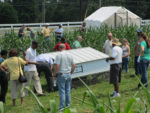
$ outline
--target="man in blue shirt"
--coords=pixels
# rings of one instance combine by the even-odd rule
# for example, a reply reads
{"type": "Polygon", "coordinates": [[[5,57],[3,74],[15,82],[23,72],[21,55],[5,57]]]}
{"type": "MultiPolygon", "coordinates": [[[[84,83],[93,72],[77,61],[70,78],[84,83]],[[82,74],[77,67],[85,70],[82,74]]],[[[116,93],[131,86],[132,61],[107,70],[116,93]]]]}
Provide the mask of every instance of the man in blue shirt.
{"type": "MultiPolygon", "coordinates": [[[[1,88],[0,95],[0,101],[4,102],[5,104],[5,99],[8,88],[8,78],[5,72],[1,71],[0,72],[0,84],[1,88]]],[[[7,51],[6,50],[2,50],[1,53],[0,64],[4,61],[7,56],[7,51]]]]}
{"type": "Polygon", "coordinates": [[[64,31],[62,27],[62,24],[60,24],[58,28],[57,28],[55,32],[56,36],[56,42],[59,42],[61,39],[63,35],[63,31],[64,31]]]}

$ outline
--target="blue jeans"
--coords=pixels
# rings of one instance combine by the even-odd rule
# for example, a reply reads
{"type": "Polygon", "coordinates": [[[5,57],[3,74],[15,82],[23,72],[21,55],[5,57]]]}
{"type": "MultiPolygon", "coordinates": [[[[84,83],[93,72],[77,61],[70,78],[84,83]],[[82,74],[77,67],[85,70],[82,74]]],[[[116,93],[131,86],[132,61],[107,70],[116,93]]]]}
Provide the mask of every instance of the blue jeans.
{"type": "Polygon", "coordinates": [[[138,56],[135,56],[134,63],[135,73],[136,75],[141,74],[141,72],[140,63],[137,62],[138,58],[138,56]]]}
{"type": "Polygon", "coordinates": [[[125,68],[126,73],[128,73],[128,67],[129,57],[124,57],[126,58],[122,58],[122,71],[124,66],[125,68]]]}
{"type": "Polygon", "coordinates": [[[60,105],[59,109],[61,109],[65,107],[65,104],[67,108],[68,107],[70,106],[71,94],[71,80],[72,82],[71,74],[69,73],[65,74],[60,74],[56,75],[58,76],[58,83],[57,81],[58,85],[60,100],[60,105]]]}
{"type": "MultiPolygon", "coordinates": [[[[149,60],[143,59],[145,60],[141,60],[140,63],[141,67],[140,65],[141,69],[141,76],[142,74],[141,82],[146,86],[144,87],[148,87],[148,82],[147,84],[148,80],[147,75],[147,71],[149,64],[149,60]]],[[[140,85],[139,84],[139,86],[140,86],[140,85]]]]}

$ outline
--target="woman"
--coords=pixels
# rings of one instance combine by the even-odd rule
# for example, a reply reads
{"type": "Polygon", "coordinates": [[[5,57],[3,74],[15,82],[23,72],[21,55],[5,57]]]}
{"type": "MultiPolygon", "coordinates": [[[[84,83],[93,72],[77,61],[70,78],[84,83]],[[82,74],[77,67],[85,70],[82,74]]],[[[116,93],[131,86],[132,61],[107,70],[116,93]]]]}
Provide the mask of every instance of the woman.
{"type": "MultiPolygon", "coordinates": [[[[138,60],[140,62],[141,74],[142,76],[141,81],[145,86],[146,87],[148,88],[148,82],[147,84],[148,80],[147,75],[147,70],[149,65],[150,57],[150,41],[148,37],[147,38],[146,34],[142,34],[140,38],[140,43],[141,41],[140,46],[140,54],[138,60]]],[[[141,85],[140,83],[138,86],[138,89],[141,85]]]]}
{"type": "Polygon", "coordinates": [[[59,45],[61,44],[65,44],[65,50],[70,50],[71,48],[70,47],[66,42],[65,38],[61,38],[61,41],[58,43],[57,44],[54,48],[55,51],[60,51],[59,45]]]}
{"type": "Polygon", "coordinates": [[[124,38],[122,42],[123,43],[122,50],[123,51],[122,56],[122,71],[124,66],[125,66],[125,70],[127,74],[128,72],[128,65],[130,52],[130,49],[128,41],[124,38]]]}
{"type": "Polygon", "coordinates": [[[30,64],[37,64],[37,63],[26,61],[25,62],[22,58],[18,57],[17,56],[18,53],[17,53],[16,49],[11,49],[9,53],[9,57],[11,58],[6,59],[1,65],[1,70],[4,71],[5,71],[7,68],[10,73],[10,81],[11,91],[11,95],[13,103],[13,106],[16,106],[17,92],[17,87],[19,88],[19,92],[21,99],[21,105],[24,105],[24,93],[22,93],[22,90],[24,86],[23,83],[21,83],[18,81],[20,73],[22,74],[20,75],[23,75],[23,71],[22,70],[21,65],[30,64]]]}

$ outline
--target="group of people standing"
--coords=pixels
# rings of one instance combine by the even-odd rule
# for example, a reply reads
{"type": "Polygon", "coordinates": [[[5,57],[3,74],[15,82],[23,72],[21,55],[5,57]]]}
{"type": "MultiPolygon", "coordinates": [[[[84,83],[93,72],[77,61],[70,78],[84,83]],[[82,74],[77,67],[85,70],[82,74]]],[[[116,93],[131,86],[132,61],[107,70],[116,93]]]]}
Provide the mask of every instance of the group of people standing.
{"type": "MultiPolygon", "coordinates": [[[[120,96],[119,91],[119,84],[121,81],[121,73],[123,69],[124,68],[125,68],[125,72],[128,73],[128,67],[130,52],[130,47],[128,42],[127,39],[123,38],[122,40],[122,44],[119,41],[120,40],[116,38],[112,38],[112,33],[108,33],[108,40],[105,41],[103,48],[103,52],[107,54],[109,57],[106,61],[110,63],[110,83],[114,85],[114,90],[112,94],[113,97],[118,97],[120,96]],[[120,46],[122,45],[122,48],[120,46]]],[[[134,48],[135,60],[135,74],[137,75],[141,75],[141,82],[146,86],[144,87],[148,87],[147,70],[149,65],[150,59],[150,41],[148,37],[147,37],[145,33],[143,33],[141,29],[138,29],[137,32],[137,40],[136,44],[134,48]]],[[[138,89],[141,85],[139,82],[138,87],[138,89]]]]}
{"type": "MultiPolygon", "coordinates": [[[[45,77],[47,82],[48,92],[54,91],[53,86],[53,81],[57,78],[55,78],[57,75],[58,86],[60,98],[60,105],[59,109],[63,109],[65,106],[68,107],[70,106],[70,101],[71,81],[71,75],[73,72],[75,68],[75,64],[73,58],[70,54],[66,53],[65,50],[67,50],[81,48],[82,36],[78,36],[71,48],[69,45],[66,40],[63,36],[63,32],[62,25],[59,25],[59,27],[56,31],[56,41],[58,42],[54,48],[54,51],[60,51],[60,55],[56,56],[55,62],[49,55],[43,54],[37,55],[36,50],[38,47],[38,42],[34,40],[36,39],[36,35],[34,30],[30,28],[27,28],[28,31],[30,31],[30,36],[32,40],[31,48],[30,46],[23,54],[24,58],[18,57],[18,53],[16,49],[12,49],[9,51],[9,55],[7,59],[7,51],[2,49],[1,53],[0,66],[0,84],[1,86],[0,101],[3,101],[5,104],[5,99],[8,87],[8,79],[10,79],[10,84],[11,94],[13,106],[16,106],[16,100],[18,96],[17,93],[19,88],[19,96],[21,100],[21,105],[24,105],[24,97],[29,95],[27,90],[26,90],[22,93],[23,88],[26,86],[30,86],[32,81],[33,81],[34,89],[38,96],[46,96],[43,92],[42,87],[40,81],[40,73],[44,71],[45,77]],[[20,75],[24,75],[27,80],[25,83],[19,82],[20,75]],[[9,76],[11,78],[8,78],[8,74],[9,76]],[[65,101],[66,105],[64,103],[65,101]]],[[[50,39],[50,31],[47,23],[46,26],[42,29],[41,33],[46,42],[47,43],[50,39]]],[[[23,38],[25,34],[24,30],[25,26],[23,25],[20,29],[18,35],[19,38],[23,38]]]]}

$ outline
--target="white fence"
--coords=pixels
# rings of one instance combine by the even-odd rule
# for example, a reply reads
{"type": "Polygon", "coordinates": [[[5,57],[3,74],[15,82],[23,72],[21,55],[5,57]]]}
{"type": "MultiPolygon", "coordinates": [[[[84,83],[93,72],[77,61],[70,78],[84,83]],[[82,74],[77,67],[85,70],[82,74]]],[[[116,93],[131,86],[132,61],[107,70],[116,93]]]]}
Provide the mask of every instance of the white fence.
{"type": "Polygon", "coordinates": [[[150,20],[141,20],[141,26],[145,26],[150,25],[150,20]]]}
{"type": "MultiPolygon", "coordinates": [[[[56,27],[60,24],[62,24],[65,31],[68,31],[75,30],[71,28],[77,28],[81,27],[82,22],[58,22],[56,23],[48,23],[51,25],[48,27],[53,28],[58,28],[56,27]]],[[[13,29],[16,31],[14,32],[18,32],[18,30],[23,24],[4,24],[0,24],[0,36],[1,36],[6,32],[8,32],[13,29]]],[[[34,28],[35,30],[40,31],[45,24],[46,23],[30,23],[28,24],[24,24],[25,26],[28,27],[34,28]]],[[[141,20],[141,26],[143,26],[150,25],[150,20],[141,20]]]]}
{"type": "MultiPolygon", "coordinates": [[[[0,36],[1,36],[6,32],[8,32],[12,30],[13,29],[16,31],[14,32],[18,32],[19,28],[23,25],[27,26],[25,27],[30,27],[36,30],[36,31],[40,31],[45,24],[46,23],[30,23],[28,24],[0,24],[0,36]]],[[[57,28],[59,24],[62,24],[65,31],[69,31],[74,30],[70,28],[77,28],[81,27],[82,22],[58,22],[56,23],[47,23],[50,25],[49,28],[57,28]]]]}

